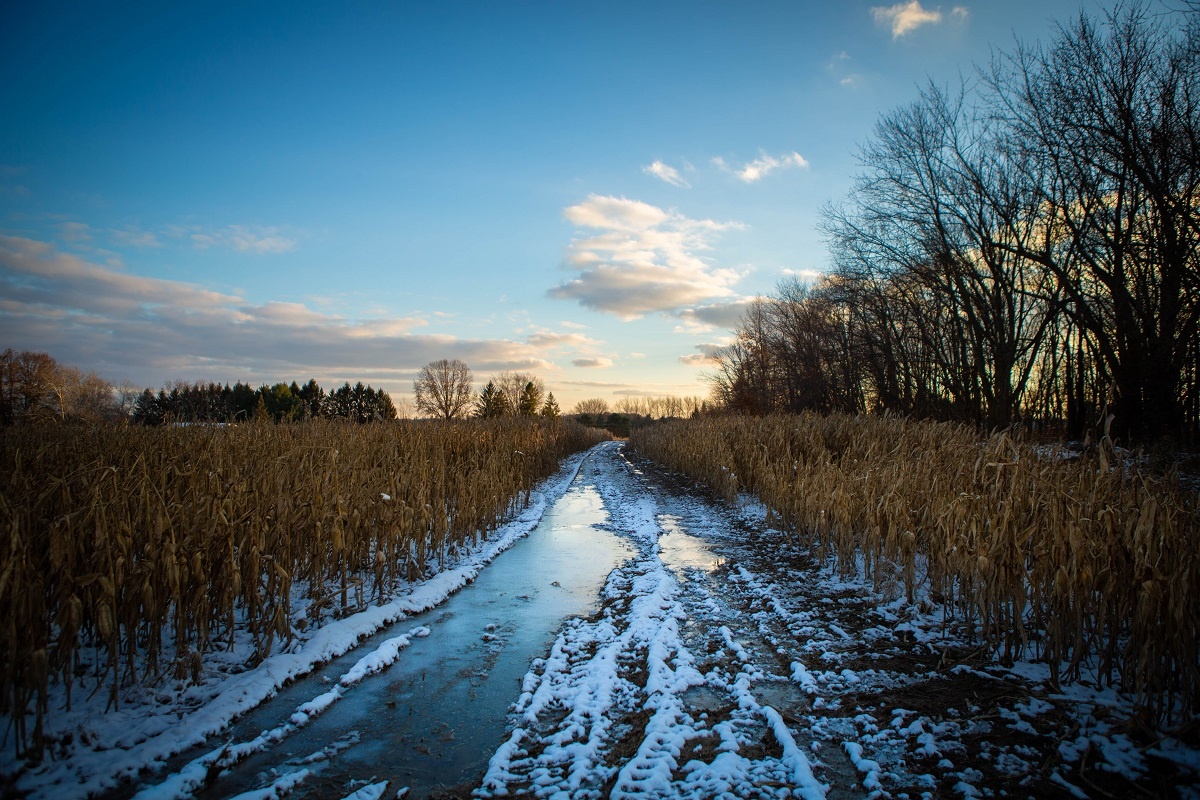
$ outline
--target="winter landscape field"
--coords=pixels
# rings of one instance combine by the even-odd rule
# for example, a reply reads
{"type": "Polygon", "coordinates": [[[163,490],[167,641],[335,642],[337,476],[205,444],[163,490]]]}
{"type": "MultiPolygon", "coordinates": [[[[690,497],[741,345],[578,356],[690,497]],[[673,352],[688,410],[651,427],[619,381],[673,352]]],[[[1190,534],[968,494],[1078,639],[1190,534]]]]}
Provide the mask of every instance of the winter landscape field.
{"type": "Polygon", "coordinates": [[[1200,0],[618,0],[40,3],[0,2],[0,800],[389,800],[403,798],[934,800],[1200,800],[1200,0]]]}
{"type": "MultiPolygon", "coordinates": [[[[605,442],[568,457],[493,528],[432,558],[425,570],[377,590],[368,579],[363,598],[324,618],[311,612],[313,592],[295,585],[286,630],[272,642],[257,644],[242,602],[232,629],[182,670],[147,671],[145,626],[126,632],[129,666],[115,691],[104,665],[99,627],[91,618],[81,626],[72,699],[58,670],[46,678],[41,757],[32,749],[33,703],[7,727],[3,764],[6,793],[34,797],[603,797],[890,797],[1193,796],[1200,788],[1200,755],[1179,665],[1166,692],[1130,691],[1132,668],[1105,672],[1096,653],[1080,655],[1078,672],[1057,674],[1045,657],[1050,631],[1038,628],[1036,603],[1023,610],[1029,645],[1011,652],[965,609],[940,595],[947,584],[969,589],[963,575],[940,583],[929,559],[917,555],[911,571],[884,549],[872,557],[840,549],[816,530],[803,542],[777,509],[733,486],[715,486],[649,461],[642,453],[664,445],[643,434],[631,443],[605,442]]],[[[794,464],[813,457],[814,436],[792,423],[794,464]]],[[[401,502],[400,489],[384,486],[376,501],[401,502]]],[[[1032,449],[1004,445],[1013,458],[1039,458],[1032,449]]],[[[740,440],[726,432],[730,465],[740,440]]],[[[1128,627],[1117,644],[1130,647],[1128,627]]]]}

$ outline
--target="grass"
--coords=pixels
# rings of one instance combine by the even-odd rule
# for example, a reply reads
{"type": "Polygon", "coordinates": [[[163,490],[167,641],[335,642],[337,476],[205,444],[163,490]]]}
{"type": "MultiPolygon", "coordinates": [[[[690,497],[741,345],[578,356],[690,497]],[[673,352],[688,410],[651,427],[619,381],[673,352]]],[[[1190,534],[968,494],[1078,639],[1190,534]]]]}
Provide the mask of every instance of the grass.
{"type": "Polygon", "coordinates": [[[948,621],[966,626],[1002,661],[1033,657],[1049,663],[1055,681],[1074,681],[1086,674],[1101,685],[1113,685],[1131,694],[1147,717],[1168,724],[1194,719],[1200,711],[1200,513],[1196,493],[1171,476],[1144,472],[1104,442],[1093,456],[1072,461],[1041,453],[1006,432],[982,440],[969,428],[893,418],[804,415],[712,418],[674,422],[632,432],[631,449],[703,482],[732,502],[742,490],[758,496],[794,541],[849,572],[861,569],[879,585],[897,583],[913,603],[920,597],[941,607],[948,621]]]}
{"type": "Polygon", "coordinates": [[[122,685],[200,675],[206,653],[234,646],[236,630],[248,630],[253,644],[247,658],[252,665],[294,634],[292,600],[297,591],[308,602],[304,626],[383,598],[406,581],[422,578],[459,548],[470,545],[525,502],[533,485],[554,472],[562,458],[597,442],[602,433],[563,420],[509,419],[490,421],[356,425],[324,421],[292,425],[256,424],[234,427],[49,426],[0,429],[0,652],[0,711],[10,716],[17,754],[35,758],[42,752],[50,682],[62,682],[69,706],[72,687],[83,682],[93,693],[106,686],[109,708],[118,705],[122,685]]]}

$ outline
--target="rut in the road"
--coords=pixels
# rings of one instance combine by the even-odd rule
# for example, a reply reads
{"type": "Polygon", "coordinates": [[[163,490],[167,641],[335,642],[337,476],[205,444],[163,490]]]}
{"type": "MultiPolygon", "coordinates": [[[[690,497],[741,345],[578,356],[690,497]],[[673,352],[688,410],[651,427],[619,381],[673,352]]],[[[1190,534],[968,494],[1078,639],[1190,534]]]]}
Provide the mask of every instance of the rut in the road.
{"type": "Polygon", "coordinates": [[[812,799],[825,796],[826,790],[813,769],[829,770],[791,721],[809,705],[802,687],[792,679],[792,665],[775,642],[786,632],[778,620],[751,608],[753,576],[740,567],[724,564],[707,543],[746,541],[730,515],[694,495],[671,495],[615,452],[592,467],[613,528],[638,542],[639,558],[612,573],[603,591],[606,604],[593,618],[573,622],[561,632],[549,657],[533,666],[516,709],[512,734],[493,759],[479,795],[513,792],[547,796],[564,791],[575,797],[670,796],[711,797],[731,792],[741,796],[777,796],[782,788],[812,799]],[[689,537],[688,544],[659,545],[672,537],[689,537]]]}

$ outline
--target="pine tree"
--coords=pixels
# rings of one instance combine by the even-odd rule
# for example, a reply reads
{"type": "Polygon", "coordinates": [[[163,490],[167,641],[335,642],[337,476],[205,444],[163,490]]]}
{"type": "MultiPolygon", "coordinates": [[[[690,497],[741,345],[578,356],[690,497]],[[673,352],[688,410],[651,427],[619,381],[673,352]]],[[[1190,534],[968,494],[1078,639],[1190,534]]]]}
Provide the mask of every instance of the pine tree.
{"type": "Polygon", "coordinates": [[[538,409],[542,402],[542,389],[532,381],[528,381],[525,385],[520,395],[517,412],[523,416],[533,416],[538,413],[538,409]]]}
{"type": "Polygon", "coordinates": [[[489,381],[476,400],[475,409],[475,416],[484,419],[508,415],[509,410],[507,400],[502,392],[497,388],[493,382],[489,381]]]}
{"type": "Polygon", "coordinates": [[[545,402],[540,411],[540,416],[548,418],[556,418],[560,416],[560,410],[557,402],[552,392],[547,395],[545,402]]]}

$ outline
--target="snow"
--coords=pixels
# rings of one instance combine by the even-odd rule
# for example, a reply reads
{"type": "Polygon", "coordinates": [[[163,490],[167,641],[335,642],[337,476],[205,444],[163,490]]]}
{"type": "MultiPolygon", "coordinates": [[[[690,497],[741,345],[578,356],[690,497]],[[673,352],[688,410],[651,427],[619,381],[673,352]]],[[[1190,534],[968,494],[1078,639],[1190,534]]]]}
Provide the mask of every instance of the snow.
{"type": "MultiPolygon", "coordinates": [[[[548,506],[564,494],[587,455],[581,452],[565,460],[559,472],[530,493],[530,504],[471,551],[462,554],[456,564],[396,594],[389,601],[304,632],[301,643],[265,658],[257,667],[235,674],[210,671],[200,692],[194,686],[170,696],[162,692],[124,699],[119,711],[105,711],[106,697],[99,691],[89,700],[74,694],[71,711],[66,711],[65,694],[53,686],[48,733],[51,737],[74,742],[31,769],[13,761],[10,747],[0,759],[0,773],[16,774],[16,788],[32,797],[81,798],[107,790],[172,756],[222,733],[233,721],[273,696],[282,686],[356,647],[362,639],[411,615],[434,608],[454,592],[471,582],[489,562],[535,528],[548,506]]],[[[334,688],[297,709],[297,726],[338,699],[343,688],[391,663],[407,641],[403,635],[366,658],[334,688]]],[[[171,776],[176,783],[151,797],[178,796],[179,787],[203,778],[198,765],[187,777],[171,776]]],[[[271,791],[288,791],[286,781],[271,791]]],[[[296,602],[296,614],[303,615],[303,604],[296,602]]],[[[419,628],[405,636],[421,636],[419,628]]],[[[215,760],[225,747],[209,755],[215,760]]],[[[283,735],[282,728],[271,735],[283,735]]]]}
{"type": "Polygon", "coordinates": [[[345,796],[342,800],[379,800],[382,798],[387,786],[387,781],[382,781],[365,786],[350,794],[345,796]]]}
{"type": "MultiPolygon", "coordinates": [[[[104,789],[210,737],[223,736],[204,753],[140,792],[138,799],[188,797],[216,770],[227,770],[283,741],[384,673],[427,628],[403,621],[472,581],[492,558],[533,528],[578,472],[595,488],[607,513],[606,528],[632,545],[635,553],[607,576],[596,613],[567,621],[514,688],[507,733],[494,747],[474,794],[478,798],[525,796],[544,798],[671,797],[694,799],[747,797],[986,797],[1064,794],[1082,798],[1098,772],[1143,795],[1166,770],[1182,795],[1200,797],[1200,751],[1166,730],[1139,740],[1132,700],[1113,686],[1090,681],[1053,686],[1047,665],[1028,658],[1004,666],[977,650],[977,632],[964,628],[919,594],[912,602],[862,573],[838,571],[767,524],[768,509],[748,496],[728,506],[669,486],[623,457],[620,445],[608,444],[574,460],[535,493],[530,507],[470,554],[380,605],[307,632],[304,642],[240,674],[213,674],[203,691],[183,692],[155,716],[127,703],[118,715],[102,715],[102,705],[82,703],[59,724],[87,729],[89,745],[78,742],[58,759],[22,773],[16,786],[36,797],[79,797],[104,789]],[[282,685],[355,648],[366,637],[387,627],[387,635],[326,683],[290,701],[274,726],[236,742],[228,733],[231,721],[276,694],[282,685]]],[[[312,775],[361,742],[355,731],[303,758],[267,769],[246,799],[302,795],[312,775]]],[[[377,800],[410,792],[366,776],[345,786],[344,800],[377,800]]],[[[495,639],[498,628],[489,622],[479,635],[495,639]]]]}

